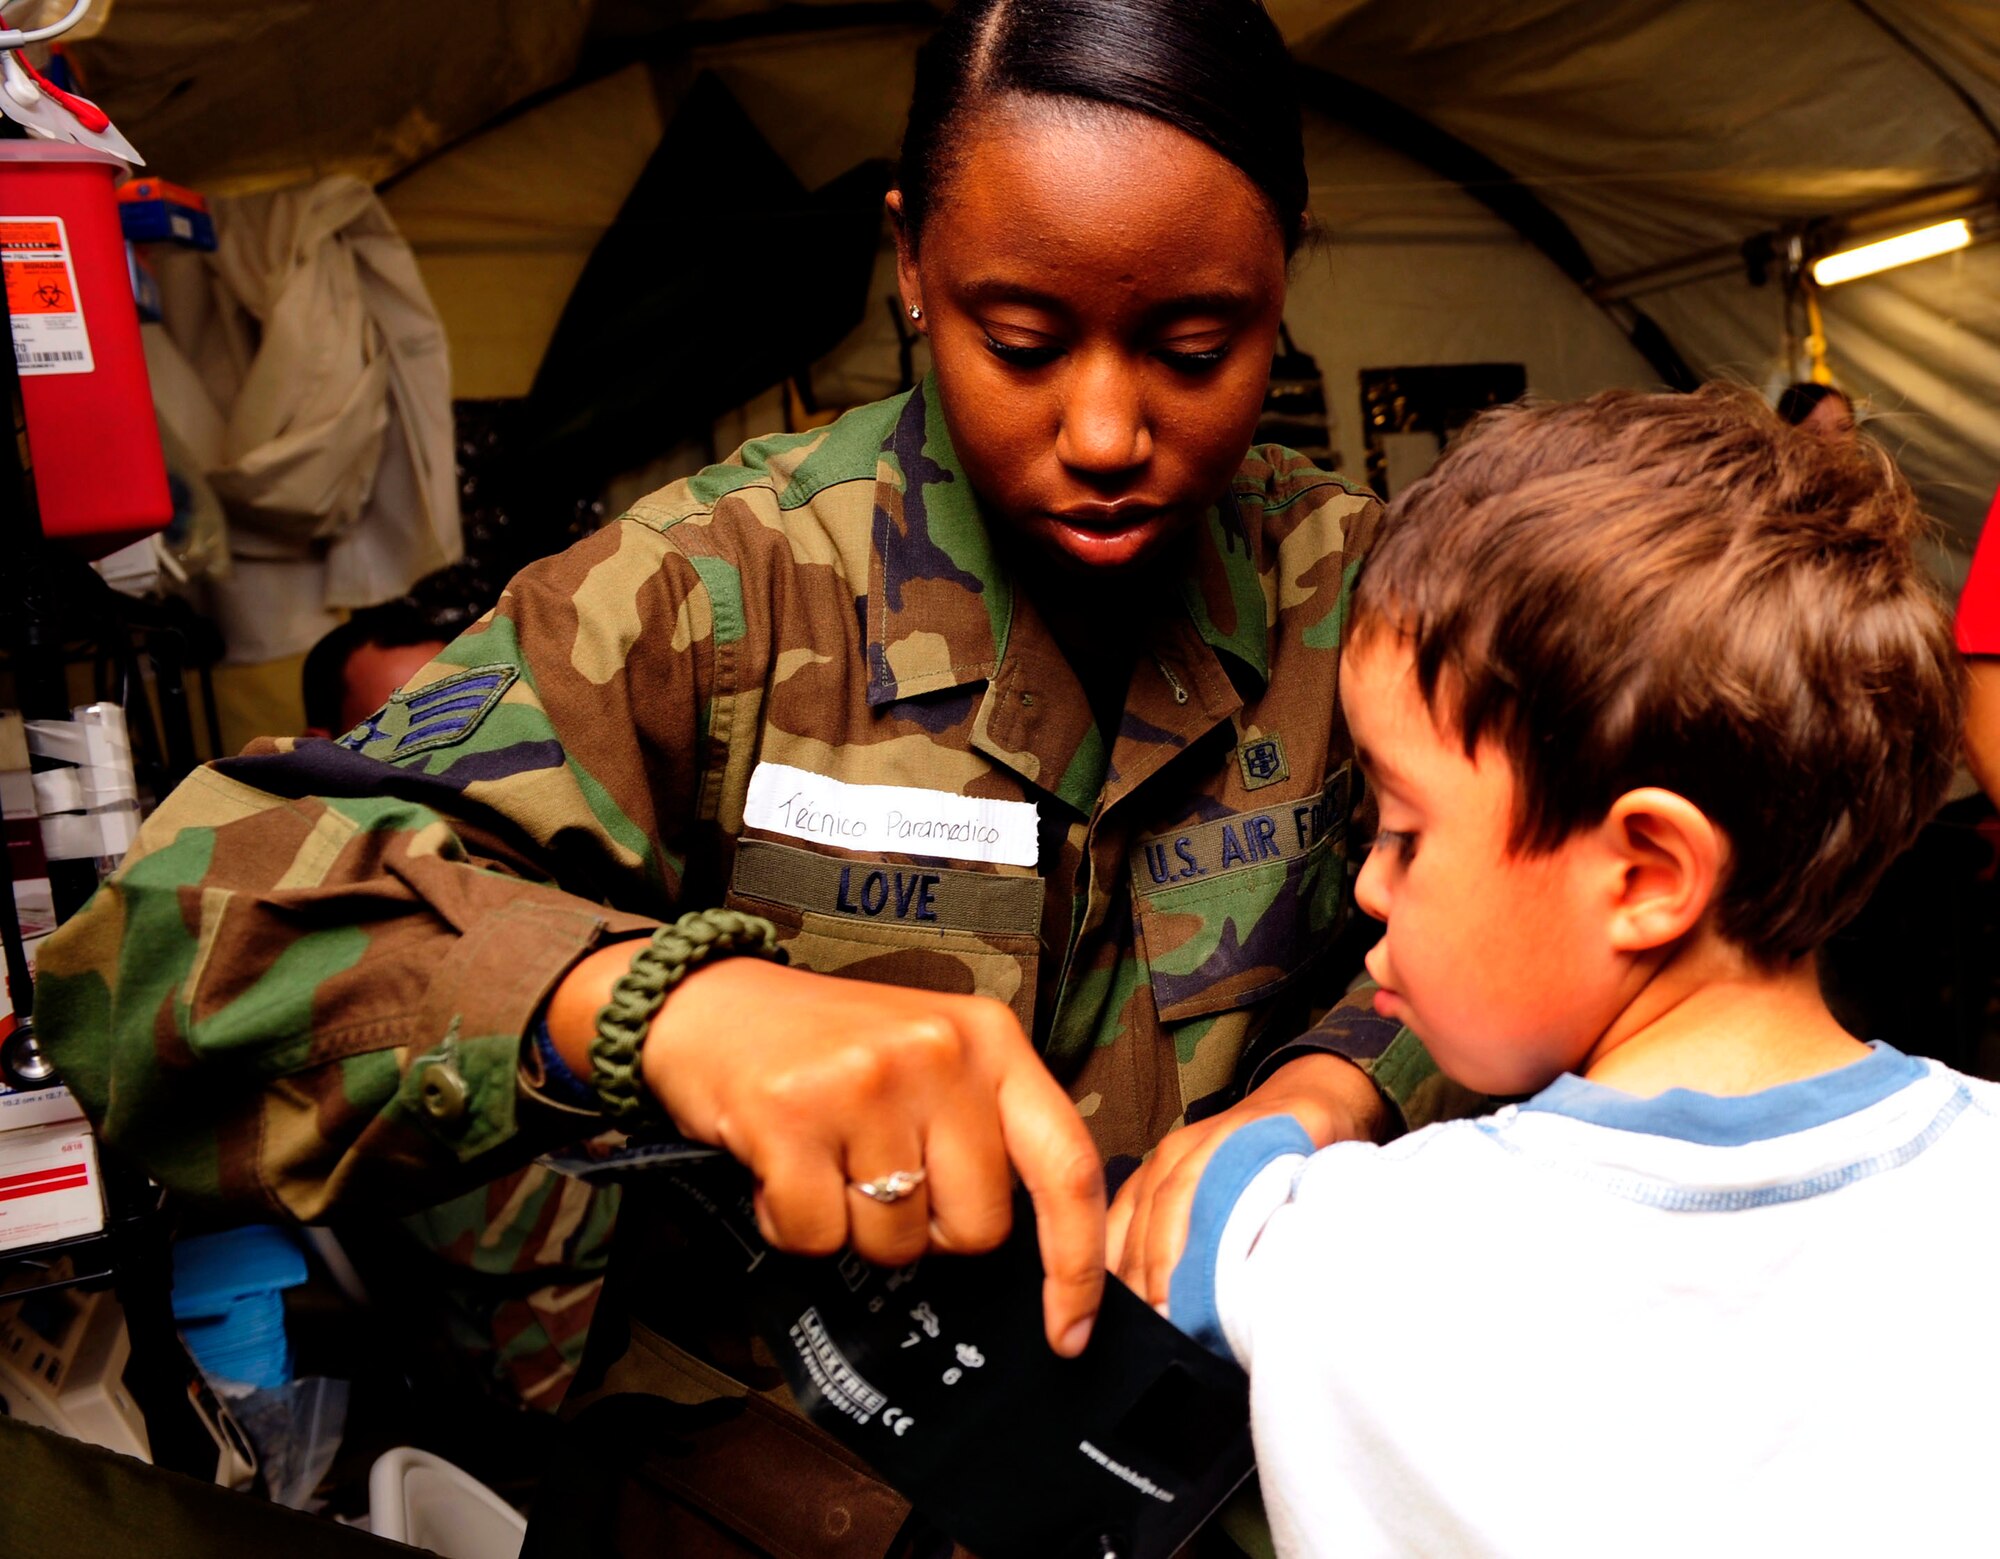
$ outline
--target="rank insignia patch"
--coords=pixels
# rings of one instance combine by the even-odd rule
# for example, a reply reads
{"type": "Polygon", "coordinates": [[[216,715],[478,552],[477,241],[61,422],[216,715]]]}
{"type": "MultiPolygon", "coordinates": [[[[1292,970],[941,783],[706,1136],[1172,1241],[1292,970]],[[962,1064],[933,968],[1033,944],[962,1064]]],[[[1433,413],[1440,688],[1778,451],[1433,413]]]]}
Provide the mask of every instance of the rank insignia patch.
{"type": "Polygon", "coordinates": [[[1240,744],[1237,753],[1245,789],[1253,791],[1289,778],[1289,769],[1280,738],[1274,734],[1249,739],[1240,744]]]}
{"type": "Polygon", "coordinates": [[[456,743],[471,735],[519,676],[518,667],[495,665],[469,669],[411,692],[398,690],[384,707],[336,740],[341,747],[384,761],[395,761],[456,743]]]}

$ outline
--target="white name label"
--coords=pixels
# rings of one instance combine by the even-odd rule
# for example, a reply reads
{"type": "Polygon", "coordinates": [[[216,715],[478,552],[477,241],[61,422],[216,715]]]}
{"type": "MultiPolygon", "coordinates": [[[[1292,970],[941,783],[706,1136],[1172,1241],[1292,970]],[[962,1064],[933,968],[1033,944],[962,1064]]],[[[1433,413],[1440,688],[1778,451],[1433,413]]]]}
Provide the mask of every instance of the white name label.
{"type": "Polygon", "coordinates": [[[913,787],[850,783],[781,764],[759,763],[751,778],[745,808],[745,825],[857,851],[907,854],[1033,867],[1039,854],[1036,803],[980,799],[913,787]]]}

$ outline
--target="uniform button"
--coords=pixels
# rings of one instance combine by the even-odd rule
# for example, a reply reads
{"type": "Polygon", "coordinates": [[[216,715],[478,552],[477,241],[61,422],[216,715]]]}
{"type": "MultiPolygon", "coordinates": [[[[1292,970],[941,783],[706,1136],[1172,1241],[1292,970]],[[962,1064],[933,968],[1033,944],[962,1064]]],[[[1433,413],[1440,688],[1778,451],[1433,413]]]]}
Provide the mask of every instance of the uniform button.
{"type": "Polygon", "coordinates": [[[468,1095],[468,1086],[455,1065],[448,1060],[428,1065],[419,1090],[423,1108],[434,1119],[441,1122],[456,1120],[465,1113],[468,1095]]]}

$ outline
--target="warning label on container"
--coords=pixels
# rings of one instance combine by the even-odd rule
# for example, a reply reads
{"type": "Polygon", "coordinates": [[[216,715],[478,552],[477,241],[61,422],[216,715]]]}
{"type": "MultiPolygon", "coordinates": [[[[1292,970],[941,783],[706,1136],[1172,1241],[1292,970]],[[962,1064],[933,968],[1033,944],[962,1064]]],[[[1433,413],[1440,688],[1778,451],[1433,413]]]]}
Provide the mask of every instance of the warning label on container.
{"type": "Polygon", "coordinates": [[[0,218],[0,270],[4,283],[17,369],[23,375],[93,372],[94,362],[61,217],[0,218]]]}

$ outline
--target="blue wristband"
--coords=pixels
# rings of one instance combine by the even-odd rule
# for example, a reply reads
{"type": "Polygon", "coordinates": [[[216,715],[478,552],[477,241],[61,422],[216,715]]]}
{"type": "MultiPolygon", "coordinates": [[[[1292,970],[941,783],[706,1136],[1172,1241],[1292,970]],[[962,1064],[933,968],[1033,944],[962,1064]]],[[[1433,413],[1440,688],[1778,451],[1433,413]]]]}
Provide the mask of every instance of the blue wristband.
{"type": "Polygon", "coordinates": [[[601,1113],[602,1107],[594,1089],[585,1081],[577,1076],[563,1060],[554,1043],[544,1015],[537,1015],[531,1037],[541,1065],[544,1086],[549,1095],[561,1103],[601,1113]]]}

